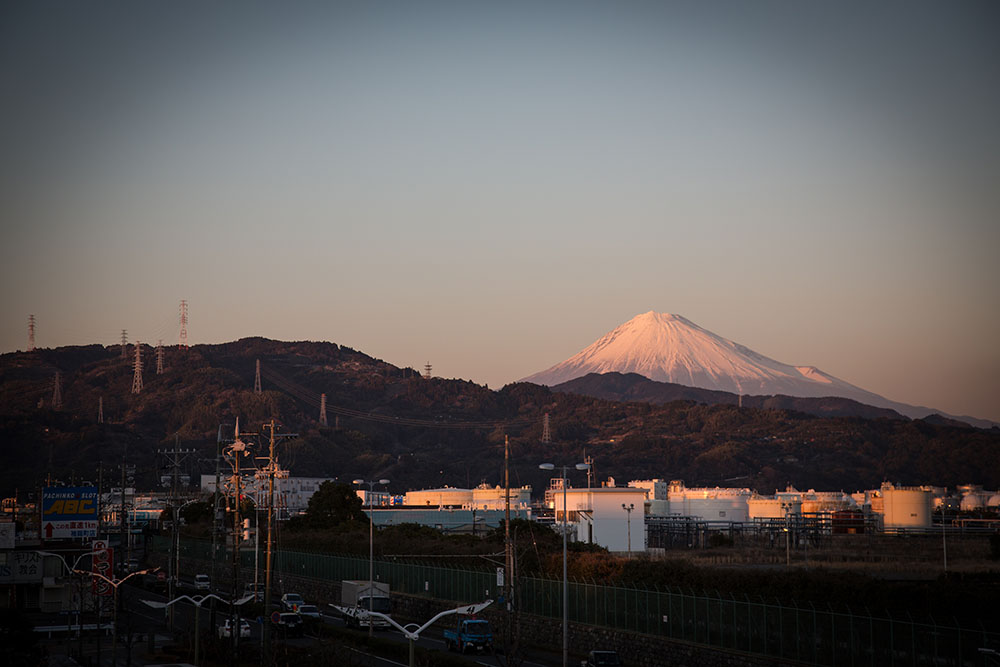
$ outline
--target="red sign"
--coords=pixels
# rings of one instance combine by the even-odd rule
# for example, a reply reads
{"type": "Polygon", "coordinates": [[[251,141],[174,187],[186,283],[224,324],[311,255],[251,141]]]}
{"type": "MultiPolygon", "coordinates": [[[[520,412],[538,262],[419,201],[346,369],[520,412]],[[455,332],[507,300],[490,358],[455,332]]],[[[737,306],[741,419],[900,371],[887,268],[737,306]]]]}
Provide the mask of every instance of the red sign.
{"type": "Polygon", "coordinates": [[[99,596],[109,596],[113,595],[113,587],[109,580],[113,577],[113,550],[108,547],[107,541],[103,540],[95,540],[92,544],[92,572],[102,575],[108,579],[97,576],[92,577],[92,586],[93,594],[99,596]]]}

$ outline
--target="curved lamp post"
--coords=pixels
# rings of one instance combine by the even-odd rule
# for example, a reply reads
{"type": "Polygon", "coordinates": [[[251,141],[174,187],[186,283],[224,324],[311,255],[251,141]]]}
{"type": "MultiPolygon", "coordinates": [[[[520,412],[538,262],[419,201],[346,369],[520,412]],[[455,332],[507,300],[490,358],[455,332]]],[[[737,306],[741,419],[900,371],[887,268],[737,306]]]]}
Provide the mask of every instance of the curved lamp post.
{"type": "MultiPolygon", "coordinates": [[[[194,632],[194,665],[197,666],[199,661],[199,637],[200,633],[199,620],[199,612],[202,605],[206,600],[213,599],[218,600],[223,603],[238,606],[254,599],[255,595],[246,596],[234,602],[222,598],[214,594],[209,594],[202,596],[190,596],[184,595],[173,599],[168,602],[162,602],[150,600],[140,600],[145,604],[155,609],[162,609],[170,607],[175,603],[184,600],[190,601],[195,607],[194,632]]],[[[231,627],[230,632],[234,634],[239,633],[239,628],[235,627],[231,627]]]]}
{"type": "MultiPolygon", "coordinates": [[[[481,603],[461,607],[440,612],[422,625],[412,623],[402,626],[389,616],[378,612],[369,612],[369,614],[382,618],[402,632],[409,641],[409,667],[415,667],[415,641],[419,639],[420,634],[442,617],[455,614],[475,615],[493,603],[493,599],[489,599],[481,603]]],[[[344,607],[330,603],[329,606],[335,609],[346,616],[354,616],[358,613],[356,608],[344,607]]]]}
{"type": "MultiPolygon", "coordinates": [[[[568,667],[568,584],[567,561],[567,495],[568,469],[572,466],[562,465],[562,469],[563,485],[563,580],[563,630],[562,645],[563,667],[568,667]]],[[[541,470],[553,470],[558,467],[550,462],[538,465],[541,470]]],[[[576,463],[575,468],[582,471],[591,468],[588,463],[576,463]]]]}
{"type": "MultiPolygon", "coordinates": [[[[389,479],[380,479],[376,481],[368,481],[360,479],[354,479],[353,484],[361,486],[368,484],[369,490],[367,497],[369,501],[370,535],[370,556],[368,600],[368,610],[371,614],[374,598],[373,575],[373,489],[376,484],[383,485],[390,483],[389,479]]],[[[369,617],[369,637],[373,637],[373,623],[369,617]]]]}

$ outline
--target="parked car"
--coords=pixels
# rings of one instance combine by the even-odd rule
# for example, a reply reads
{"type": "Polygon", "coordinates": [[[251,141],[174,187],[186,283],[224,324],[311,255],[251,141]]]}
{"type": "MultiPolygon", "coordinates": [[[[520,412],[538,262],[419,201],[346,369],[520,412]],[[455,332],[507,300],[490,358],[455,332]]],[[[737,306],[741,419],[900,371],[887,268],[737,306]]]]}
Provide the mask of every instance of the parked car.
{"type": "Polygon", "coordinates": [[[301,636],[304,631],[302,617],[295,613],[289,612],[279,613],[276,621],[272,619],[276,632],[283,636],[301,636]]]}
{"type": "Polygon", "coordinates": [[[319,622],[322,620],[320,612],[317,606],[312,604],[302,604],[298,606],[297,612],[303,619],[306,623],[314,623],[319,622]]]}
{"type": "Polygon", "coordinates": [[[194,578],[194,586],[196,590],[211,591],[211,586],[210,577],[206,574],[196,574],[194,578]]]}
{"type": "Polygon", "coordinates": [[[304,599],[298,593],[285,593],[281,599],[281,606],[284,611],[293,612],[297,611],[299,606],[305,604],[304,599]]]}
{"type": "MultiPolygon", "coordinates": [[[[221,638],[231,638],[232,619],[227,618],[222,625],[218,626],[218,636],[221,638]]],[[[240,629],[239,638],[249,638],[251,633],[250,626],[247,620],[241,618],[240,623],[240,629]]]]}
{"type": "Polygon", "coordinates": [[[621,667],[622,664],[616,651],[606,650],[594,650],[589,653],[588,659],[581,663],[582,667],[621,667]]]}

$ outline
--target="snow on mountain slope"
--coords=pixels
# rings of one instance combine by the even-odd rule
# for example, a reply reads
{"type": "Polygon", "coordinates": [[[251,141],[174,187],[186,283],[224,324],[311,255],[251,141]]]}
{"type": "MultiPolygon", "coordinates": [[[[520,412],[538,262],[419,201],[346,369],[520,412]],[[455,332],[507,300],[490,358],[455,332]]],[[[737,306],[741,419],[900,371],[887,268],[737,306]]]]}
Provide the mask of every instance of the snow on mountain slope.
{"type": "Polygon", "coordinates": [[[811,366],[793,366],[766,357],[746,347],[717,335],[678,315],[651,311],[637,316],[610,332],[576,355],[546,370],[527,377],[521,381],[551,386],[592,373],[637,373],[653,380],[749,395],[767,395],[780,394],[799,397],[845,397],[867,404],[896,410],[911,417],[924,417],[934,410],[897,403],[848,383],[811,366]]]}

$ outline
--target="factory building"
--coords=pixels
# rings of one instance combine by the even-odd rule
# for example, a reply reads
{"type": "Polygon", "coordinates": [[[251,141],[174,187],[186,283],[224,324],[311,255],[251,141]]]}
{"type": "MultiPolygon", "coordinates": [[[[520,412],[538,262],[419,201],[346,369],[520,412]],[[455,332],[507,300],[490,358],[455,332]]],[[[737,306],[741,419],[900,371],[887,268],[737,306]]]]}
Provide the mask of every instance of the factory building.
{"type": "MultiPolygon", "coordinates": [[[[646,490],[640,487],[606,487],[596,488],[566,488],[566,521],[571,531],[575,530],[575,539],[600,545],[614,552],[627,552],[631,546],[631,552],[646,551],[645,510],[646,490]]],[[[554,496],[555,522],[558,530],[563,520],[563,494],[560,492],[554,496]]]]}

